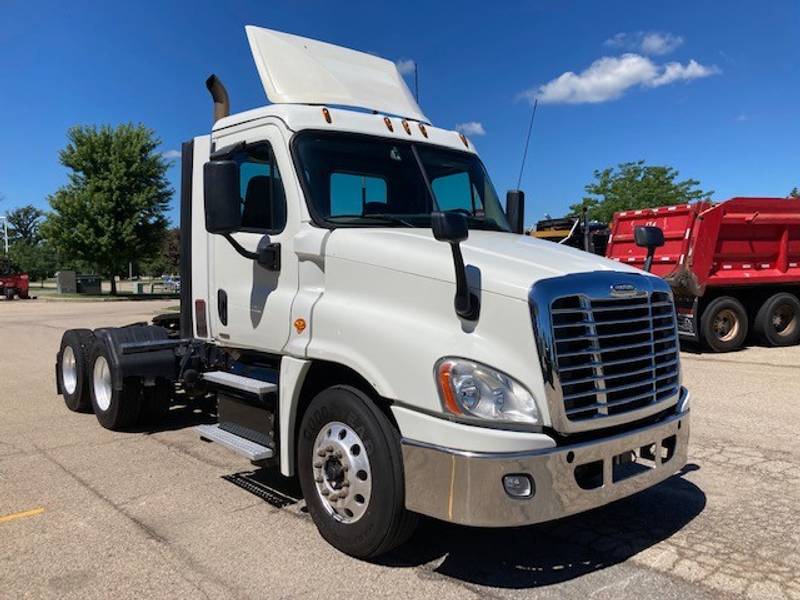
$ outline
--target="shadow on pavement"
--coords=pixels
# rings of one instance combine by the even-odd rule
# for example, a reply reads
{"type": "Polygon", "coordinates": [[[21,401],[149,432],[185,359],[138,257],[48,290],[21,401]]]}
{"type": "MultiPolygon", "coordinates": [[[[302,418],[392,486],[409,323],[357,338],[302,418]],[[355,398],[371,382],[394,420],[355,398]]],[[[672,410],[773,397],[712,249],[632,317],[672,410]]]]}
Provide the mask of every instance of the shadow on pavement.
{"type": "MultiPolygon", "coordinates": [[[[670,537],[698,516],[706,507],[706,496],[698,487],[683,478],[684,474],[700,469],[698,465],[689,463],[675,476],[654,487],[604,507],[549,523],[508,529],[489,529],[460,526],[422,517],[418,530],[408,543],[374,562],[387,567],[404,568],[431,564],[433,572],[465,582],[501,588],[518,589],[546,586],[570,580],[617,564],[670,537]]],[[[301,502],[302,496],[297,479],[283,477],[272,467],[224,476],[226,480],[280,508],[301,502]]]]}
{"type": "Polygon", "coordinates": [[[379,562],[388,566],[406,567],[441,561],[433,570],[439,574],[470,583],[510,589],[545,586],[566,581],[617,564],[670,537],[702,512],[706,504],[706,496],[699,488],[681,476],[687,472],[699,469],[697,465],[689,464],[678,474],[654,487],[604,507],[549,523],[510,529],[488,529],[457,526],[430,519],[424,519],[415,535],[408,543],[379,562]]]}

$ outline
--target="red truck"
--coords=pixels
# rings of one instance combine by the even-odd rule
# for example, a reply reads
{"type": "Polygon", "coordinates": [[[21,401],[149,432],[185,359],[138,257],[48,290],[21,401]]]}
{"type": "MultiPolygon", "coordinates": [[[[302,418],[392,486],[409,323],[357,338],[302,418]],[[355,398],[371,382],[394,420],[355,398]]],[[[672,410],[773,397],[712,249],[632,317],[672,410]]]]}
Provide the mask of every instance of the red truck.
{"type": "Polygon", "coordinates": [[[8,300],[13,300],[15,296],[24,299],[29,298],[29,277],[27,273],[17,273],[15,274],[0,274],[0,297],[4,297],[8,300]]]}
{"type": "Polygon", "coordinates": [[[773,346],[788,346],[800,341],[800,199],[738,197],[716,204],[707,201],[691,204],[619,212],[614,215],[606,257],[629,264],[644,265],[647,251],[635,243],[634,232],[638,226],[656,226],[664,231],[664,245],[656,250],[650,270],[668,281],[675,293],[680,337],[700,342],[708,349],[719,352],[732,351],[742,346],[751,330],[759,342],[773,346]]]}

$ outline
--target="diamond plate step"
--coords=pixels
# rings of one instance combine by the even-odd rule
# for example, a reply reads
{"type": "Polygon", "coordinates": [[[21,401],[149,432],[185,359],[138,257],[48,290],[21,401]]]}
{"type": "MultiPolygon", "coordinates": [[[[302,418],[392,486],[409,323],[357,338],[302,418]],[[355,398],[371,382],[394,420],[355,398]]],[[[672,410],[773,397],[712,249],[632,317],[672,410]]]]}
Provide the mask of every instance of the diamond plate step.
{"type": "Polygon", "coordinates": [[[220,429],[218,423],[213,425],[201,425],[194,428],[199,434],[201,439],[218,443],[232,451],[245,457],[252,461],[260,461],[274,457],[274,451],[267,447],[243,438],[224,430],[220,429]]]}

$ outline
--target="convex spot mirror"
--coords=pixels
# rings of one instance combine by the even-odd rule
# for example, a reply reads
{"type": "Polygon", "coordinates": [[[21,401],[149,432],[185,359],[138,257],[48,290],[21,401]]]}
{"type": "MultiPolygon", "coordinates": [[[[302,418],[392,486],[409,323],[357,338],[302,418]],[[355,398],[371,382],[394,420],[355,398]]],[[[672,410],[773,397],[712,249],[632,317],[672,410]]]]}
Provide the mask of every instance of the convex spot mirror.
{"type": "Polygon", "coordinates": [[[467,239],[468,235],[468,223],[465,215],[454,212],[433,212],[431,215],[431,223],[433,234],[436,240],[452,243],[459,243],[467,239]]]}
{"type": "Polygon", "coordinates": [[[235,231],[240,227],[241,219],[241,206],[239,174],[239,169],[236,161],[226,160],[212,160],[204,164],[204,192],[206,229],[209,233],[220,234],[229,234],[235,231]]]}

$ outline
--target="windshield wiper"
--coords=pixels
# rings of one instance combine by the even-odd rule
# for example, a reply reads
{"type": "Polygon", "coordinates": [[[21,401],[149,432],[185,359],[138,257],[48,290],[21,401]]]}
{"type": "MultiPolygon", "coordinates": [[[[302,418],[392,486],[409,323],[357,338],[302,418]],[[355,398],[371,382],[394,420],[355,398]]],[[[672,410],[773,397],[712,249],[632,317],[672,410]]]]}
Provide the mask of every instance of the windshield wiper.
{"type": "Polygon", "coordinates": [[[352,215],[334,215],[325,217],[325,220],[330,221],[359,219],[368,220],[379,220],[385,223],[397,224],[412,228],[415,228],[416,226],[401,218],[384,214],[370,214],[366,215],[360,214],[358,215],[354,214],[352,215]]]}

